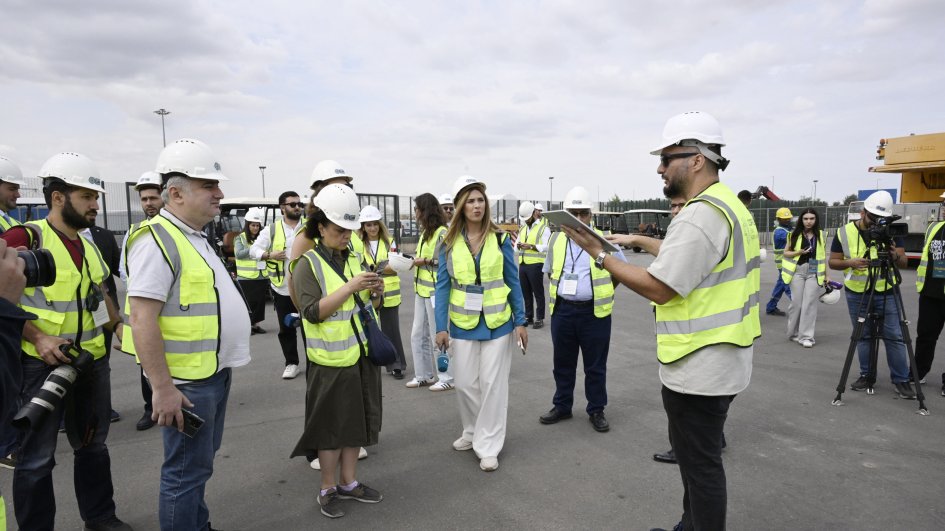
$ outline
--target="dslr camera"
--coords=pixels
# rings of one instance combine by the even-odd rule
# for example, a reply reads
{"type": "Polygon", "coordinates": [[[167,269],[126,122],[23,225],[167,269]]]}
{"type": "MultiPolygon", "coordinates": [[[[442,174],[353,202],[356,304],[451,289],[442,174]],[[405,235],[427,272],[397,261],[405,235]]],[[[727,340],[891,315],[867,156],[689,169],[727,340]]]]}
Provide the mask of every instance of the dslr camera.
{"type": "Polygon", "coordinates": [[[26,287],[30,288],[51,286],[56,281],[56,272],[55,263],[51,252],[46,249],[35,249],[31,250],[18,251],[18,256],[24,260],[25,264],[23,273],[26,277],[26,287]]]}
{"type": "Polygon", "coordinates": [[[78,376],[93,366],[94,356],[86,350],[82,349],[70,342],[62,344],[59,348],[62,353],[69,355],[73,358],[71,364],[63,364],[59,366],[49,374],[38,392],[27,403],[22,406],[13,419],[12,424],[17,428],[25,431],[37,429],[45,421],[49,414],[57,409],[66,395],[70,392],[78,376]]]}
{"type": "Polygon", "coordinates": [[[886,217],[876,217],[873,224],[869,227],[869,233],[870,241],[890,248],[895,247],[892,240],[897,237],[903,237],[908,235],[908,225],[905,223],[895,223],[903,217],[899,215],[894,215],[886,217]]]}

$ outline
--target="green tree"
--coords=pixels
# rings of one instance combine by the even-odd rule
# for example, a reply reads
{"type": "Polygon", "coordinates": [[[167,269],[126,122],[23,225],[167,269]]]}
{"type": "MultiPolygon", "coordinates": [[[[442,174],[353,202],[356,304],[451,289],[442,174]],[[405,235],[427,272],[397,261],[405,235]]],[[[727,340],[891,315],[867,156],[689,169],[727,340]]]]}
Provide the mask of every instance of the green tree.
{"type": "Polygon", "coordinates": [[[857,194],[850,194],[843,199],[842,204],[845,205],[849,205],[849,204],[858,200],[858,198],[857,194]]]}

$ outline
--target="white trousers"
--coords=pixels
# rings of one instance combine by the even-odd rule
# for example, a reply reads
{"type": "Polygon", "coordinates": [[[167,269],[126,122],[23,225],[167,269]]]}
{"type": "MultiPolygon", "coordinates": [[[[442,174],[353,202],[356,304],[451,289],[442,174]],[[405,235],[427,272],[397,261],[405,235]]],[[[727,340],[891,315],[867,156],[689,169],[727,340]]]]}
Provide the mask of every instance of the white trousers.
{"type": "Polygon", "coordinates": [[[506,434],[510,368],[515,334],[511,333],[497,339],[485,341],[451,339],[452,363],[455,367],[455,380],[458,404],[463,430],[462,437],[471,442],[478,458],[497,457],[503,447],[506,434]]]}
{"type": "Polygon", "coordinates": [[[790,284],[792,296],[788,311],[787,328],[787,334],[789,338],[795,338],[799,341],[806,340],[814,341],[815,326],[820,295],[823,289],[817,282],[816,271],[810,271],[807,263],[798,266],[790,284]]]}
{"type": "MultiPolygon", "coordinates": [[[[411,334],[411,348],[416,379],[432,380],[436,366],[435,360],[437,352],[435,348],[434,339],[436,332],[435,318],[432,298],[426,298],[415,295],[414,317],[411,334]]],[[[452,361],[447,371],[438,373],[439,382],[453,383],[452,361]]]]}

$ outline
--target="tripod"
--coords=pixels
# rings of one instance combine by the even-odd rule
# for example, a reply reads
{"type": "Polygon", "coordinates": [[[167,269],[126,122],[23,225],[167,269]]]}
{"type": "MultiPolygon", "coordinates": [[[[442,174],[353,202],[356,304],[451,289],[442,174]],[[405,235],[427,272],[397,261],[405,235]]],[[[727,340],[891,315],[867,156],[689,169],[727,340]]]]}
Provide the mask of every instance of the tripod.
{"type": "Polygon", "coordinates": [[[890,260],[890,250],[894,248],[891,239],[887,238],[871,238],[866,251],[868,256],[872,248],[876,249],[877,259],[871,260],[868,267],[868,280],[857,310],[857,317],[835,397],[831,404],[837,406],[844,405],[841,398],[845,388],[858,342],[862,337],[869,321],[870,343],[868,372],[866,376],[867,384],[866,393],[872,395],[876,378],[879,346],[885,322],[885,305],[891,302],[895,304],[903,341],[906,347],[912,378],[916,386],[916,398],[919,405],[918,414],[930,415],[926,407],[920,381],[917,372],[914,352],[900,290],[901,274],[896,265],[894,260],[890,260]],[[884,280],[889,289],[879,294],[883,299],[883,309],[879,312],[875,306],[877,294],[875,288],[878,280],[884,280]]]}

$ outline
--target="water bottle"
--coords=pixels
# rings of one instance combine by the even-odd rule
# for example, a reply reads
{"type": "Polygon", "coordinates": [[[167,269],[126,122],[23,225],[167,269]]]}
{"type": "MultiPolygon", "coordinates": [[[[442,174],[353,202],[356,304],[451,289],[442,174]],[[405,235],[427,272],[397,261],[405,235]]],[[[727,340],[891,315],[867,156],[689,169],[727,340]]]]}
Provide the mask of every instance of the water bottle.
{"type": "Polygon", "coordinates": [[[441,350],[437,356],[437,367],[439,372],[446,372],[449,367],[449,355],[445,349],[441,350]]]}
{"type": "Polygon", "coordinates": [[[297,328],[301,326],[301,319],[299,313],[290,313],[285,316],[283,320],[284,324],[287,328],[297,328]]]}

